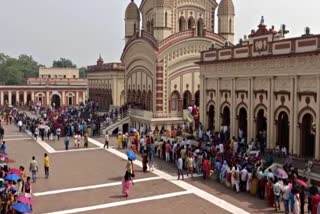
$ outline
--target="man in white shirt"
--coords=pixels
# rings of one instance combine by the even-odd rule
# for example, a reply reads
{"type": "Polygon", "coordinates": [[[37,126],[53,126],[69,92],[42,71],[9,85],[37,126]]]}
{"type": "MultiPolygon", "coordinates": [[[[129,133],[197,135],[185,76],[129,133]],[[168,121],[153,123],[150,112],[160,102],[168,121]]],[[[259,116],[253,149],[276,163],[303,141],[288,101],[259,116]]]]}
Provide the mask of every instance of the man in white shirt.
{"type": "Polygon", "coordinates": [[[248,172],[246,168],[246,167],[242,169],[240,173],[240,190],[244,192],[246,191],[246,186],[247,182],[248,172]]]}
{"type": "Polygon", "coordinates": [[[288,181],[285,180],[284,182],[284,186],[282,190],[283,194],[283,198],[284,208],[285,213],[289,213],[289,198],[291,191],[291,189],[289,185],[288,186],[288,181]]]}
{"type": "Polygon", "coordinates": [[[145,148],[145,141],[143,137],[141,137],[140,140],[139,144],[140,142],[140,153],[142,154],[145,148]]]}
{"type": "Polygon", "coordinates": [[[19,120],[17,126],[18,124],[19,130],[20,133],[22,130],[22,128],[23,124],[21,120],[19,120]]]}
{"type": "Polygon", "coordinates": [[[107,131],[105,135],[105,139],[104,150],[107,145],[107,150],[109,147],[109,135],[107,131]]]}
{"type": "Polygon", "coordinates": [[[279,208],[280,211],[280,200],[281,186],[278,180],[276,181],[275,182],[273,186],[273,190],[275,203],[275,210],[276,212],[279,208]]]}
{"type": "Polygon", "coordinates": [[[178,180],[180,180],[180,174],[182,176],[182,180],[184,180],[183,167],[183,161],[180,155],[179,156],[179,157],[176,163],[178,172],[178,180]]]}

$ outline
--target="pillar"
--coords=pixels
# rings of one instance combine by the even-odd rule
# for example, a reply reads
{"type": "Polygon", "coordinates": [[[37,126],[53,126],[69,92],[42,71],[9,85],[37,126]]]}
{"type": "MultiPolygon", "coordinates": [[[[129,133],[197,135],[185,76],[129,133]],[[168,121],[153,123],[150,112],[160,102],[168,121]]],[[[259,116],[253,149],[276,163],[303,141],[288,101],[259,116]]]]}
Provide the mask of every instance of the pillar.
{"type": "Polygon", "coordinates": [[[66,99],[66,95],[64,89],[62,92],[61,103],[61,105],[64,106],[66,105],[65,101],[66,99]]]}
{"type": "Polygon", "coordinates": [[[8,105],[12,105],[12,92],[10,91],[8,91],[8,105]]]}
{"type": "Polygon", "coordinates": [[[3,106],[4,104],[4,93],[2,90],[0,93],[0,105],[3,106]]]}
{"type": "Polygon", "coordinates": [[[24,105],[27,105],[27,91],[24,91],[24,105]]]}
{"type": "Polygon", "coordinates": [[[275,146],[276,140],[275,135],[275,131],[274,110],[274,77],[272,77],[269,79],[269,83],[268,102],[268,108],[266,113],[268,114],[267,119],[267,136],[268,148],[274,148],[275,146]]]}
{"type": "MultiPolygon", "coordinates": [[[[83,103],[86,103],[86,91],[83,91],[82,94],[82,99],[83,103]]],[[[123,102],[123,104],[124,104],[124,103],[123,102]]]]}
{"type": "Polygon", "coordinates": [[[164,70],[163,65],[161,62],[157,62],[156,67],[156,89],[155,87],[156,94],[156,112],[160,112],[162,113],[164,109],[163,108],[164,102],[163,96],[164,98],[164,93],[163,89],[164,85],[164,70]]]}
{"type": "Polygon", "coordinates": [[[50,104],[50,98],[49,91],[46,91],[46,105],[49,106],[50,106],[51,102],[50,104]]]}
{"type": "Polygon", "coordinates": [[[20,105],[20,96],[19,91],[16,91],[16,106],[18,102],[20,105]]]}
{"type": "Polygon", "coordinates": [[[206,108],[205,110],[206,105],[205,92],[206,88],[205,83],[206,82],[204,76],[202,75],[200,75],[200,94],[201,100],[199,108],[200,117],[200,121],[203,125],[203,126],[207,128],[208,127],[207,124],[207,120],[204,120],[206,113],[206,108]]]}
{"type": "Polygon", "coordinates": [[[33,103],[35,103],[35,94],[33,90],[31,93],[31,98],[33,103]]]}
{"type": "Polygon", "coordinates": [[[298,126],[299,121],[298,120],[298,108],[297,103],[298,105],[297,98],[297,87],[298,77],[296,76],[291,78],[291,89],[290,93],[291,99],[291,106],[289,128],[290,129],[289,138],[290,152],[293,154],[300,155],[300,151],[299,146],[300,142],[300,138],[297,132],[301,130],[300,129],[298,126]]]}
{"type": "Polygon", "coordinates": [[[221,105],[221,101],[220,90],[221,82],[221,78],[218,78],[217,81],[216,96],[215,94],[216,99],[215,114],[215,125],[216,131],[220,131],[221,123],[221,111],[220,113],[221,105]]]}
{"type": "Polygon", "coordinates": [[[320,159],[320,150],[319,152],[320,146],[320,127],[320,104],[319,106],[320,98],[320,76],[318,76],[317,79],[317,104],[316,125],[316,131],[315,148],[315,159],[318,160],[320,159]]]}
{"type": "Polygon", "coordinates": [[[250,142],[251,138],[255,137],[254,136],[254,121],[256,115],[253,114],[255,114],[254,109],[254,79],[252,78],[251,77],[248,81],[248,98],[249,102],[248,109],[247,119],[248,123],[247,136],[247,142],[250,142]]]}
{"type": "Polygon", "coordinates": [[[231,110],[230,108],[231,113],[230,122],[231,120],[230,129],[230,137],[237,136],[236,123],[237,119],[236,117],[237,115],[235,103],[235,78],[232,78],[231,95],[231,110]]]}
{"type": "Polygon", "coordinates": [[[76,101],[75,105],[78,105],[79,103],[79,91],[76,91],[76,99],[75,103],[76,101]]]}

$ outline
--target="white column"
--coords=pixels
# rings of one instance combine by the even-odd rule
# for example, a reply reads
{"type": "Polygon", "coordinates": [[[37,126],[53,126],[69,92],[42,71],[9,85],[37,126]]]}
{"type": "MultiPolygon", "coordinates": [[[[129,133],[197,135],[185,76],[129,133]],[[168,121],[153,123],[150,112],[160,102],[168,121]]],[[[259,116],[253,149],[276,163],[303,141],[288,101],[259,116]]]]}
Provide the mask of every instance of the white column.
{"type": "Polygon", "coordinates": [[[317,79],[317,106],[316,123],[316,131],[315,148],[315,159],[319,160],[320,156],[320,150],[319,152],[320,146],[320,127],[320,104],[319,106],[320,98],[320,76],[318,76],[317,79]]]}
{"type": "Polygon", "coordinates": [[[66,99],[66,95],[64,90],[63,89],[62,94],[61,100],[62,106],[65,106],[66,105],[65,101],[66,99]]]}
{"type": "Polygon", "coordinates": [[[231,107],[230,112],[231,110],[231,116],[230,121],[231,119],[230,129],[231,133],[230,131],[230,137],[235,136],[237,136],[236,124],[237,120],[236,116],[237,116],[236,108],[235,103],[235,80],[236,79],[232,78],[231,96],[231,107]]]}
{"type": "Polygon", "coordinates": [[[19,103],[20,105],[20,98],[19,100],[20,96],[19,91],[16,91],[16,104],[19,103]]]}
{"type": "Polygon", "coordinates": [[[83,91],[82,94],[82,102],[85,103],[86,101],[86,95],[87,91],[83,91]]]}
{"type": "Polygon", "coordinates": [[[1,91],[0,98],[0,105],[3,106],[4,104],[4,93],[5,92],[1,91]]]}
{"type": "Polygon", "coordinates": [[[200,75],[200,96],[201,100],[199,108],[200,112],[199,110],[200,116],[200,121],[206,129],[208,126],[206,125],[208,125],[206,121],[204,120],[206,113],[205,107],[207,103],[206,104],[206,100],[204,94],[205,94],[204,92],[206,89],[205,85],[203,84],[205,84],[205,80],[203,75],[200,75]]]}
{"type": "Polygon", "coordinates": [[[78,105],[79,103],[79,91],[76,91],[76,99],[75,103],[76,101],[75,105],[78,105]]]}
{"type": "Polygon", "coordinates": [[[35,99],[35,95],[34,91],[31,92],[31,96],[32,102],[36,103],[34,102],[36,102],[35,99]]]}
{"type": "Polygon", "coordinates": [[[220,113],[221,103],[220,88],[221,82],[221,78],[218,78],[217,81],[217,85],[215,99],[216,97],[215,104],[216,104],[215,109],[215,131],[220,131],[221,123],[221,111],[220,113]]]}
{"type": "Polygon", "coordinates": [[[248,120],[247,129],[247,142],[250,142],[251,138],[255,137],[254,136],[254,121],[255,117],[254,106],[254,79],[252,78],[251,77],[248,81],[248,97],[249,103],[248,107],[247,122],[248,120]]]}
{"type": "Polygon", "coordinates": [[[267,120],[267,138],[268,148],[274,148],[276,141],[274,134],[275,134],[274,129],[274,122],[275,124],[274,117],[274,77],[271,77],[270,81],[269,79],[269,84],[268,103],[268,107],[266,114],[268,115],[267,120]]]}
{"type": "Polygon", "coordinates": [[[51,105],[50,101],[49,92],[50,91],[46,91],[46,105],[49,106],[51,105]]]}
{"type": "Polygon", "coordinates": [[[24,91],[24,105],[28,104],[27,103],[27,91],[24,91]]]}
{"type": "Polygon", "coordinates": [[[291,146],[290,152],[294,154],[300,155],[300,138],[297,132],[301,131],[298,125],[299,121],[298,120],[298,115],[297,110],[298,112],[297,103],[298,105],[297,99],[298,87],[297,89],[298,83],[298,77],[296,76],[292,78],[291,83],[291,91],[290,95],[292,100],[291,105],[290,119],[289,126],[290,124],[289,143],[290,148],[291,146]]]}
{"type": "Polygon", "coordinates": [[[10,91],[8,91],[8,105],[12,105],[12,92],[10,91]]]}

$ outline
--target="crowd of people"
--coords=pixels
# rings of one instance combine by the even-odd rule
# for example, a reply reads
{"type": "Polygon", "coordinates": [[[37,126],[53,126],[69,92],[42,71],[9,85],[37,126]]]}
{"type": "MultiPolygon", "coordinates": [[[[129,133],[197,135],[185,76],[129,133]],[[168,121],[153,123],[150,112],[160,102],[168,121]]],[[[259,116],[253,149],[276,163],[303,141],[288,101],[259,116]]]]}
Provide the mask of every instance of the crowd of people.
{"type": "MultiPolygon", "coordinates": [[[[212,178],[223,185],[234,190],[237,193],[245,192],[266,201],[269,206],[274,208],[276,211],[283,210],[287,213],[292,213],[297,214],[304,213],[306,205],[309,213],[316,214],[318,209],[320,198],[318,190],[315,186],[311,186],[307,176],[311,169],[310,161],[306,161],[306,168],[304,173],[300,175],[297,169],[292,167],[292,158],[285,153],[281,154],[286,156],[286,164],[282,167],[273,164],[273,159],[274,153],[265,151],[265,141],[266,139],[264,131],[260,132],[255,142],[253,139],[247,144],[242,130],[239,130],[239,138],[229,136],[228,128],[222,126],[219,132],[211,133],[209,129],[196,139],[193,137],[184,138],[181,136],[184,132],[185,124],[180,127],[167,130],[163,127],[160,132],[157,128],[153,132],[143,129],[142,136],[138,130],[134,132],[124,134],[120,133],[117,138],[119,148],[127,148],[129,142],[133,151],[141,154],[144,173],[145,172],[154,170],[154,160],[155,156],[164,161],[175,164],[178,174],[178,179],[184,179],[185,175],[189,176],[200,175],[205,179],[212,178]],[[178,129],[181,134],[177,133],[178,129]]],[[[199,130],[203,126],[199,124],[199,130]]]]}

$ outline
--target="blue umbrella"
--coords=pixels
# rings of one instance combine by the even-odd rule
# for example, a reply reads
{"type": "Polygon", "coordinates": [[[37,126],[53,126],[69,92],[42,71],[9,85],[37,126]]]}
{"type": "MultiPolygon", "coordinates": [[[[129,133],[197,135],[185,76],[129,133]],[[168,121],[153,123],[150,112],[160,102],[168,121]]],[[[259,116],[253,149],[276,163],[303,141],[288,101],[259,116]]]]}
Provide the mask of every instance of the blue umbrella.
{"type": "Polygon", "coordinates": [[[20,176],[19,176],[15,174],[10,174],[6,176],[5,179],[9,181],[16,181],[20,179],[20,176]]]}
{"type": "Polygon", "coordinates": [[[31,210],[29,206],[23,203],[18,203],[20,202],[13,204],[12,207],[13,209],[21,213],[24,213],[31,212],[31,210]]]}
{"type": "Polygon", "coordinates": [[[127,157],[131,160],[133,161],[136,160],[136,156],[134,152],[132,150],[128,150],[126,153],[127,157]]]}
{"type": "Polygon", "coordinates": [[[130,131],[131,133],[135,133],[137,131],[136,128],[131,128],[130,131]]]}

